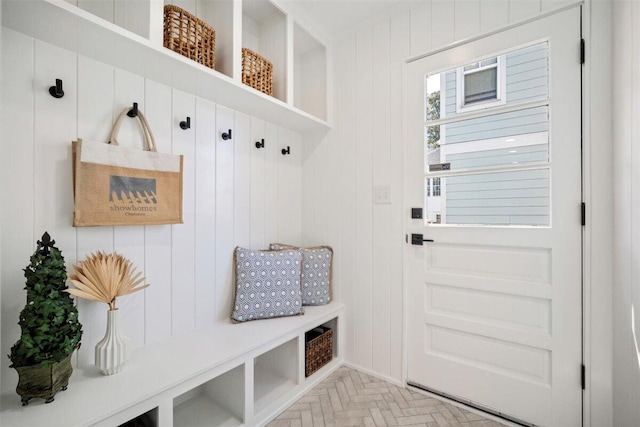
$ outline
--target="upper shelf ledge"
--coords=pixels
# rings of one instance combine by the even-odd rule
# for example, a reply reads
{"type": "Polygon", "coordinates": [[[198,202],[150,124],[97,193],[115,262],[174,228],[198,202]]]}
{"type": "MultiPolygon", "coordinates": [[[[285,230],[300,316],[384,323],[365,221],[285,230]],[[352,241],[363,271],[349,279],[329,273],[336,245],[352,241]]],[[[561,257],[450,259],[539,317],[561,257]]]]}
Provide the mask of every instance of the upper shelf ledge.
{"type": "Polygon", "coordinates": [[[2,25],[8,28],[62,48],[195,95],[230,108],[302,133],[327,132],[330,128],[329,123],[277,99],[253,89],[223,74],[192,61],[161,46],[155,46],[149,40],[98,17],[62,0],[3,0],[2,5],[2,25]]]}

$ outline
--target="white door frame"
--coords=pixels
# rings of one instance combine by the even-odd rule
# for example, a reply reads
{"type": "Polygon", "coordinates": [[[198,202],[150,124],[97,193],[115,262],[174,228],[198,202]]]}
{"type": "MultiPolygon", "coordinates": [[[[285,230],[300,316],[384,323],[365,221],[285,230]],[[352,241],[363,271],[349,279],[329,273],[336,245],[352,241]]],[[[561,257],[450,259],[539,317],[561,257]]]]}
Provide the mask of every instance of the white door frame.
{"type": "MultiPolygon", "coordinates": [[[[582,111],[583,123],[582,176],[583,200],[586,204],[586,223],[583,229],[583,357],[585,368],[585,389],[583,393],[583,423],[587,426],[608,426],[613,424],[612,379],[612,273],[613,226],[610,220],[613,201],[612,151],[613,147],[611,121],[605,118],[610,117],[612,78],[611,66],[612,10],[611,3],[594,0],[586,0],[582,2],[576,2],[516,23],[409,58],[405,61],[403,73],[403,94],[406,101],[407,88],[407,69],[409,63],[499,32],[525,24],[574,7],[582,7],[582,34],[585,41],[585,62],[582,69],[582,111]]],[[[407,343],[406,276],[403,260],[403,354],[402,383],[407,384],[407,343]]],[[[406,172],[407,114],[405,101],[403,105],[403,167],[406,172]]],[[[403,207],[406,207],[406,173],[403,173],[403,207]]],[[[404,212],[403,227],[407,229],[409,213],[404,212]]]]}

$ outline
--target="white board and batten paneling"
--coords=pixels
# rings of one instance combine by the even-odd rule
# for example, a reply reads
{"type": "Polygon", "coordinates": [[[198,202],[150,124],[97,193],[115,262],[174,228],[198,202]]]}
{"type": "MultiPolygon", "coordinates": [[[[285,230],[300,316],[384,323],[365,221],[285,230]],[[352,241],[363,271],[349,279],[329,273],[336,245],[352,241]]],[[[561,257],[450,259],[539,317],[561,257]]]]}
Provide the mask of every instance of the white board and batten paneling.
{"type": "Polygon", "coordinates": [[[356,37],[356,68],[357,78],[355,82],[356,90],[356,146],[357,154],[355,167],[356,201],[357,220],[356,227],[357,256],[354,263],[357,268],[355,286],[357,299],[361,304],[356,305],[354,312],[356,319],[356,364],[366,366],[372,366],[373,356],[373,307],[372,302],[373,294],[372,290],[373,282],[373,213],[372,209],[373,195],[372,181],[373,171],[373,144],[374,138],[372,125],[373,121],[372,111],[373,93],[373,56],[372,29],[359,31],[356,37]]]}
{"type": "MultiPolygon", "coordinates": [[[[84,57],[78,57],[78,115],[77,136],[89,141],[106,141],[109,137],[112,121],[116,112],[114,108],[115,101],[114,84],[114,68],[84,57]]],[[[77,244],[76,260],[82,260],[97,250],[113,252],[114,227],[76,228],[77,244]]],[[[78,306],[81,323],[95,325],[90,328],[83,328],[83,343],[97,342],[102,338],[106,325],[106,307],[83,299],[78,299],[78,306]]],[[[91,363],[94,356],[85,345],[83,351],[78,352],[80,365],[91,363]]],[[[68,141],[63,140],[59,142],[68,146],[68,141]]]]}
{"type": "Polygon", "coordinates": [[[234,124],[235,134],[233,135],[234,163],[233,172],[234,170],[234,206],[233,210],[234,216],[234,245],[244,247],[251,247],[251,227],[250,223],[251,217],[251,187],[251,177],[245,172],[251,168],[251,151],[257,151],[255,144],[252,140],[251,123],[251,118],[244,114],[235,112],[234,124]]]}
{"type": "MultiPolygon", "coordinates": [[[[154,226],[145,226],[145,274],[147,280],[154,285],[144,290],[145,304],[145,343],[152,343],[171,336],[171,316],[165,315],[171,312],[172,298],[171,292],[172,274],[172,255],[171,246],[167,244],[172,238],[172,225],[156,225],[154,226]]],[[[153,130],[159,152],[170,153],[172,149],[172,109],[171,104],[172,92],[170,87],[145,79],[145,114],[153,130]]]]}
{"type": "MultiPolygon", "coordinates": [[[[234,160],[234,148],[231,140],[222,140],[222,133],[231,132],[232,138],[234,133],[234,122],[233,111],[219,105],[217,109],[216,124],[217,128],[215,136],[216,146],[216,213],[215,217],[216,225],[215,258],[216,272],[216,282],[230,281],[232,276],[232,253],[234,242],[234,221],[233,202],[234,180],[233,174],[234,160]]],[[[227,290],[216,287],[216,321],[227,317],[228,313],[224,313],[224,307],[229,307],[230,294],[227,290]]]]}
{"type": "Polygon", "coordinates": [[[178,124],[188,117],[195,117],[195,96],[174,90],[172,98],[172,153],[183,155],[183,224],[177,224],[172,227],[172,266],[171,270],[172,286],[172,335],[177,336],[190,332],[195,328],[195,190],[196,186],[195,153],[195,135],[194,122],[189,129],[183,130],[178,124]]]}
{"type": "Polygon", "coordinates": [[[302,192],[302,179],[301,170],[297,165],[301,164],[302,155],[301,134],[283,128],[279,128],[276,149],[279,157],[278,178],[277,180],[280,184],[277,195],[278,199],[277,205],[278,217],[278,237],[287,242],[291,242],[296,245],[301,245],[302,213],[302,204],[300,199],[302,192]],[[288,154],[282,154],[282,149],[288,150],[288,154]]]}
{"type": "Polygon", "coordinates": [[[266,184],[266,144],[273,145],[277,144],[275,140],[267,140],[265,123],[262,119],[251,118],[251,135],[250,142],[254,147],[257,142],[264,143],[261,148],[252,150],[250,156],[250,167],[252,171],[250,185],[250,198],[257,202],[250,205],[250,218],[249,222],[250,228],[251,242],[250,247],[265,247],[270,243],[265,241],[265,237],[266,220],[265,216],[266,184]]]}
{"type": "Polygon", "coordinates": [[[640,423],[640,409],[635,398],[640,391],[638,365],[638,332],[640,328],[640,293],[638,289],[640,278],[640,229],[637,225],[640,214],[640,153],[637,149],[637,143],[640,133],[636,118],[640,103],[635,93],[640,84],[640,66],[636,53],[640,45],[637,36],[640,11],[636,2],[614,2],[613,15],[613,59],[616,65],[613,69],[613,132],[614,149],[613,154],[613,194],[614,200],[613,219],[614,228],[613,273],[613,331],[612,337],[613,355],[613,425],[635,425],[640,423]]]}
{"type": "MultiPolygon", "coordinates": [[[[391,365],[390,378],[401,378],[403,370],[402,357],[402,330],[401,326],[403,317],[402,306],[402,294],[399,290],[400,279],[403,275],[402,260],[402,250],[404,243],[402,239],[403,221],[405,212],[401,204],[401,195],[403,191],[403,153],[394,142],[393,135],[402,135],[404,124],[400,115],[390,114],[391,133],[390,158],[391,219],[390,226],[390,280],[389,284],[391,321],[389,341],[391,357],[391,365]]],[[[391,85],[390,104],[390,112],[402,110],[404,99],[402,93],[396,90],[393,82],[401,80],[404,72],[402,58],[406,58],[409,54],[411,47],[409,25],[410,17],[405,13],[392,18],[390,24],[390,44],[391,50],[390,59],[391,63],[390,76],[391,85]]]]}
{"type": "MultiPolygon", "coordinates": [[[[355,38],[351,38],[337,46],[335,63],[336,74],[341,76],[337,84],[340,97],[340,113],[337,117],[336,129],[343,129],[333,136],[338,142],[340,149],[332,152],[336,157],[327,159],[319,159],[320,164],[338,164],[338,169],[333,172],[340,177],[339,194],[340,198],[337,204],[337,208],[340,214],[340,221],[331,225],[338,230],[340,237],[340,253],[335,256],[352,265],[357,256],[359,245],[356,238],[357,211],[356,206],[356,169],[355,164],[357,155],[355,126],[349,125],[355,121],[356,113],[356,100],[355,81],[356,77],[355,38]]],[[[352,309],[345,311],[345,359],[351,361],[355,360],[356,347],[355,342],[355,331],[357,320],[355,313],[356,284],[355,268],[349,268],[345,264],[340,274],[343,282],[353,284],[343,288],[341,294],[342,301],[352,309]]],[[[305,183],[325,179],[326,168],[318,168],[318,176],[309,177],[305,183]]],[[[315,235],[315,226],[305,230],[305,238],[320,240],[323,236],[315,235]]],[[[307,217],[311,213],[306,205],[302,216],[307,217]]]]}
{"type": "MultiPolygon", "coordinates": [[[[22,97],[23,93],[31,91],[33,86],[34,64],[33,60],[34,50],[33,40],[12,31],[3,31],[2,70],[3,83],[11,80],[11,85],[3,84],[2,91],[3,99],[14,99],[11,108],[7,108],[8,103],[3,103],[2,125],[3,136],[0,176],[2,200],[14,200],[14,203],[3,203],[0,213],[2,236],[0,243],[2,256],[1,260],[2,310],[1,334],[3,354],[7,354],[14,338],[11,333],[17,326],[18,317],[26,299],[22,291],[24,280],[22,269],[27,265],[35,244],[36,237],[33,229],[35,201],[33,195],[35,177],[32,168],[23,165],[33,165],[35,155],[34,138],[34,97],[22,97]],[[7,298],[5,290],[9,293],[19,293],[19,297],[7,298]]],[[[2,363],[0,367],[1,378],[6,378],[13,375],[7,363],[2,363]]]]}
{"type": "MultiPolygon", "coordinates": [[[[114,237],[113,241],[114,251],[121,254],[131,261],[138,271],[144,271],[145,265],[144,243],[145,241],[144,226],[133,226],[129,227],[113,227],[114,237]]],[[[118,69],[114,69],[114,114],[116,115],[132,106],[133,102],[140,100],[139,107],[144,110],[144,78],[118,69]]],[[[133,346],[137,348],[144,345],[144,309],[145,305],[144,294],[136,293],[125,298],[121,298],[117,306],[120,312],[120,321],[129,326],[127,333],[133,346]]],[[[144,142],[137,123],[129,119],[121,128],[117,138],[121,146],[136,149],[143,149],[144,142]]]]}
{"type": "MultiPolygon", "coordinates": [[[[2,353],[7,354],[19,335],[18,316],[25,302],[23,269],[43,232],[48,230],[62,250],[68,268],[97,250],[122,252],[145,275],[151,286],[142,292],[119,299],[122,332],[131,338],[134,349],[172,337],[181,336],[228,318],[231,309],[232,287],[232,252],[235,245],[263,248],[270,242],[301,243],[301,134],[232,110],[190,94],[3,28],[3,103],[12,106],[3,117],[3,140],[14,142],[2,145],[2,191],[7,200],[16,200],[15,209],[2,209],[2,353]],[[71,141],[79,137],[90,141],[107,142],[113,121],[118,113],[136,101],[150,121],[159,151],[184,154],[183,224],[122,227],[72,227],[73,201],[71,159],[71,141]],[[63,78],[64,98],[55,99],[47,93],[56,78],[63,78]],[[267,140],[266,149],[256,149],[254,138],[267,140]],[[285,157],[279,152],[285,142],[291,147],[291,155],[285,157]],[[233,129],[233,140],[223,141],[220,133],[233,129]],[[191,128],[183,131],[178,124],[191,117],[191,128]]],[[[78,306],[84,333],[77,360],[80,368],[93,364],[93,348],[106,331],[106,305],[79,299],[78,306]]],[[[126,116],[118,140],[122,146],[143,148],[138,125],[126,116]]],[[[17,375],[2,364],[2,391],[8,391],[16,387],[17,375]]]]}
{"type": "Polygon", "coordinates": [[[279,141],[279,131],[278,127],[266,122],[265,131],[265,197],[264,202],[265,210],[264,214],[265,222],[265,246],[272,242],[278,242],[278,222],[282,213],[278,211],[278,194],[279,190],[276,186],[266,185],[269,182],[276,182],[278,179],[279,166],[283,156],[281,154],[281,145],[279,141]]]}
{"type": "Polygon", "coordinates": [[[205,326],[215,320],[215,311],[211,309],[215,304],[215,282],[210,279],[216,275],[216,264],[211,261],[215,259],[215,246],[211,243],[216,241],[216,170],[211,166],[216,164],[216,138],[217,128],[215,104],[200,98],[196,98],[195,122],[194,127],[196,140],[195,151],[195,169],[197,180],[195,184],[195,309],[196,316],[195,321],[196,329],[205,326]]]}
{"type": "MultiPolygon", "coordinates": [[[[389,345],[391,323],[390,298],[391,264],[387,261],[391,254],[391,206],[390,199],[374,201],[373,208],[372,228],[380,231],[372,234],[373,285],[372,300],[372,310],[375,314],[372,318],[373,330],[379,332],[372,335],[372,347],[379,350],[373,352],[372,361],[372,368],[386,377],[391,377],[391,349],[389,345]]],[[[387,20],[374,28],[372,34],[372,43],[377,53],[373,59],[372,81],[377,82],[378,89],[372,93],[372,136],[372,164],[374,193],[388,189],[391,194],[391,155],[391,124],[389,119],[391,104],[391,65],[388,59],[391,55],[390,36],[391,21],[387,20]]]]}
{"type": "Polygon", "coordinates": [[[479,33],[480,31],[480,21],[481,5],[480,0],[463,0],[454,2],[454,14],[455,18],[454,29],[454,38],[457,40],[462,40],[479,33]]]}

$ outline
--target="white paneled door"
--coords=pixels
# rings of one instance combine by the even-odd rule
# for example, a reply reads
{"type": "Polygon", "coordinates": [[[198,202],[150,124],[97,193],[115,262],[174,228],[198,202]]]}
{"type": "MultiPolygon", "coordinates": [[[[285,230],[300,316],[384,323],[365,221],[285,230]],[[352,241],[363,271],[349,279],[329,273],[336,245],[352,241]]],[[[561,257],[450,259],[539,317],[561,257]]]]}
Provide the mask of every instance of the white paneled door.
{"type": "Polygon", "coordinates": [[[408,382],[524,423],[545,426],[576,426],[582,423],[581,357],[581,115],[580,8],[576,7],[415,60],[407,67],[407,150],[406,155],[407,215],[413,215],[407,223],[406,280],[408,382]]]}

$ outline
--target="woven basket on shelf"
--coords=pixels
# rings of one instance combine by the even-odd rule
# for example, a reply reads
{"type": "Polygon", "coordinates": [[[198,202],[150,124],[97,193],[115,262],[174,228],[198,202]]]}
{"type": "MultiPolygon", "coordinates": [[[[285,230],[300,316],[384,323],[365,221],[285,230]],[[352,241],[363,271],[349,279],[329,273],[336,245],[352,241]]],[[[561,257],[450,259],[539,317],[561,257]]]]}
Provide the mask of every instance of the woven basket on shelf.
{"type": "Polygon", "coordinates": [[[214,69],[215,67],[215,31],[210,25],[179,7],[174,5],[164,5],[164,39],[163,43],[165,47],[208,67],[214,69]]]}
{"type": "Polygon", "coordinates": [[[242,82],[247,85],[252,87],[268,95],[273,95],[273,79],[272,74],[273,67],[271,63],[266,59],[252,50],[246,48],[242,48],[242,82]]]}
{"type": "Polygon", "coordinates": [[[333,330],[330,328],[321,326],[305,333],[305,377],[308,377],[332,360],[333,354],[333,330]]]}

